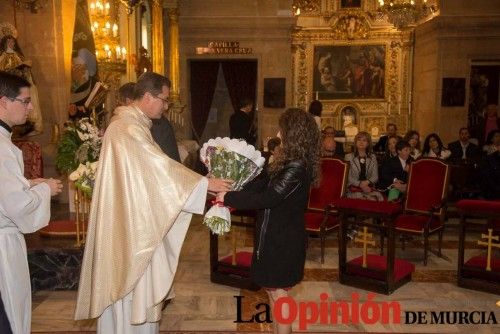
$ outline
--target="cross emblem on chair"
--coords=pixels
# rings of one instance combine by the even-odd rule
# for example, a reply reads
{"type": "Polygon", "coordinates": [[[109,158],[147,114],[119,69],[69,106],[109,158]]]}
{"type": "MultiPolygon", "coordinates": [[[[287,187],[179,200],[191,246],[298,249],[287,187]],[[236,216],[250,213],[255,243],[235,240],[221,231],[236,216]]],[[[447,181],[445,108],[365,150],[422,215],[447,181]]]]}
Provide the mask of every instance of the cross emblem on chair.
{"type": "Polygon", "coordinates": [[[492,235],[493,231],[493,229],[488,229],[488,235],[484,234],[480,235],[482,239],[487,239],[487,242],[482,241],[478,240],[478,245],[488,246],[487,247],[487,265],[486,269],[487,271],[491,271],[491,259],[492,247],[500,248],[500,243],[493,243],[493,241],[499,241],[499,236],[494,236],[492,235]]]}
{"type": "Polygon", "coordinates": [[[373,236],[373,234],[367,232],[368,228],[365,226],[363,227],[363,231],[358,234],[361,238],[356,237],[354,240],[356,242],[361,242],[363,245],[362,263],[362,267],[365,268],[367,267],[367,248],[368,244],[374,246],[375,246],[375,241],[371,240],[373,236]]]}

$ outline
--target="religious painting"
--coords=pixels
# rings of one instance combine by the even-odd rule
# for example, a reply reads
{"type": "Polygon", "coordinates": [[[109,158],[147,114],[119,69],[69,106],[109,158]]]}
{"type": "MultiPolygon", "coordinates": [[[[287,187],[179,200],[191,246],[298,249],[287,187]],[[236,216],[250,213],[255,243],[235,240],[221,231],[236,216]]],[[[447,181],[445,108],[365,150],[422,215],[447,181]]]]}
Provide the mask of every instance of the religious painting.
{"type": "Polygon", "coordinates": [[[286,78],[264,78],[264,107],[273,108],[284,108],[285,106],[286,78]]]}
{"type": "Polygon", "coordinates": [[[361,0],[340,0],[340,8],[360,8],[361,6],[361,0]]]}
{"type": "Polygon", "coordinates": [[[443,78],[442,93],[441,106],[451,107],[452,106],[464,106],[465,102],[465,78],[443,78]]]}
{"type": "Polygon", "coordinates": [[[351,46],[316,46],[314,50],[313,73],[313,91],[316,98],[322,100],[349,99],[384,99],[385,93],[385,79],[386,49],[385,45],[353,45],[351,46]]]}
{"type": "Polygon", "coordinates": [[[484,119],[484,112],[487,105],[491,103],[494,104],[498,104],[499,100],[500,68],[500,64],[498,65],[475,65],[471,66],[470,84],[468,119],[468,125],[472,132],[471,134],[473,137],[478,135],[478,127],[484,119]]]}

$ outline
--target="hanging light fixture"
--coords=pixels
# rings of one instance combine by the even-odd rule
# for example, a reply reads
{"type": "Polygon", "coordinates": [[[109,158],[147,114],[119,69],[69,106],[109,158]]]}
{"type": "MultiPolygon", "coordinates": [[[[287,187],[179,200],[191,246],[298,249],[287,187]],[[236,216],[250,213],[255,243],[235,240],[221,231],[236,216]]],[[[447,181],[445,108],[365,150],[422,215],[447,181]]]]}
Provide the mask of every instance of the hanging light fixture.
{"type": "Polygon", "coordinates": [[[120,45],[120,40],[118,23],[118,13],[117,8],[109,1],[96,0],[98,1],[91,1],[89,5],[89,10],[91,22],[91,27],[94,37],[97,61],[103,62],[124,63],[127,58],[127,51],[124,47],[120,45]]]}
{"type": "Polygon", "coordinates": [[[394,25],[398,29],[403,29],[417,24],[417,22],[431,14],[434,14],[437,10],[436,5],[428,5],[427,0],[379,0],[379,6],[378,11],[381,16],[386,16],[388,21],[394,25]]]}

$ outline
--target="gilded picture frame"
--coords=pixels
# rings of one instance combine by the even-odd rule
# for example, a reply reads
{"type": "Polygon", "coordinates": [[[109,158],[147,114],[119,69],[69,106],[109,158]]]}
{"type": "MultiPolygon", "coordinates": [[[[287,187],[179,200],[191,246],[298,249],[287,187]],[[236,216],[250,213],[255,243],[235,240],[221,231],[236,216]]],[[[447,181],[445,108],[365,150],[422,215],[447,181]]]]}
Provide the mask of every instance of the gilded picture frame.
{"type": "Polygon", "coordinates": [[[315,97],[320,100],[350,100],[354,99],[367,100],[384,100],[386,93],[386,53],[387,49],[385,44],[371,44],[369,45],[315,45],[313,59],[313,85],[312,89],[315,97]]]}

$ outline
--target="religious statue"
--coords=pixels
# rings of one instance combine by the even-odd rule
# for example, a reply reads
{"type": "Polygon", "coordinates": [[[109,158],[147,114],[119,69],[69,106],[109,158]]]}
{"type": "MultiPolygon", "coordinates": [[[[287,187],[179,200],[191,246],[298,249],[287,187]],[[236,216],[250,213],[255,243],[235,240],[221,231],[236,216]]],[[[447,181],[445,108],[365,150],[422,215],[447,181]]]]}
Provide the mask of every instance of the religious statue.
{"type": "Polygon", "coordinates": [[[17,42],[17,31],[14,26],[8,23],[2,23],[0,29],[0,71],[3,71],[20,76],[27,80],[31,85],[30,91],[33,110],[29,113],[27,121],[27,126],[18,134],[23,135],[34,135],[43,132],[43,121],[38,96],[38,92],[32,76],[31,70],[32,62],[26,59],[17,42]]]}
{"type": "Polygon", "coordinates": [[[86,48],[81,48],[73,52],[71,74],[71,86],[70,103],[68,112],[71,119],[79,119],[85,117],[90,117],[92,110],[85,108],[85,103],[98,80],[97,73],[97,61],[95,55],[86,48]]]}
{"type": "Polygon", "coordinates": [[[343,121],[343,126],[345,133],[346,138],[352,140],[359,130],[357,126],[356,125],[356,115],[355,110],[351,107],[345,107],[341,112],[342,117],[343,121]]]}

